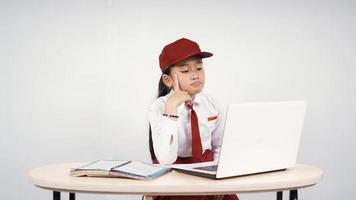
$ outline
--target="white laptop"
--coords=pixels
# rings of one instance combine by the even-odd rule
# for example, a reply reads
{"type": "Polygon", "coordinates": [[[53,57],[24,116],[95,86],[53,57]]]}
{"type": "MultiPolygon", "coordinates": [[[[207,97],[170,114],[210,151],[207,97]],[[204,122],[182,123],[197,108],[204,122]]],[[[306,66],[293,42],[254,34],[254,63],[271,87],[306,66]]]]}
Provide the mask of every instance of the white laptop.
{"type": "Polygon", "coordinates": [[[220,155],[218,162],[209,162],[190,164],[178,164],[170,166],[174,169],[185,173],[217,179],[262,173],[267,172],[283,170],[292,167],[296,164],[297,155],[304,119],[307,101],[302,100],[300,101],[280,101],[276,102],[236,103],[230,104],[227,110],[227,115],[225,121],[224,133],[220,155]]]}

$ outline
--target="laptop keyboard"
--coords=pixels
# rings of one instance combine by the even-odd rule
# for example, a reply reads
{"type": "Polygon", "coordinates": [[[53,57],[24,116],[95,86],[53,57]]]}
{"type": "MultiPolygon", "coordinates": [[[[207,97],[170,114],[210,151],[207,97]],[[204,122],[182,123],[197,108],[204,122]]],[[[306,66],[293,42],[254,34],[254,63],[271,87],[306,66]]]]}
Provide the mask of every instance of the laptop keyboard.
{"type": "Polygon", "coordinates": [[[211,172],[217,171],[217,169],[218,165],[211,165],[211,166],[197,167],[193,169],[195,169],[207,171],[213,171],[211,172]]]}

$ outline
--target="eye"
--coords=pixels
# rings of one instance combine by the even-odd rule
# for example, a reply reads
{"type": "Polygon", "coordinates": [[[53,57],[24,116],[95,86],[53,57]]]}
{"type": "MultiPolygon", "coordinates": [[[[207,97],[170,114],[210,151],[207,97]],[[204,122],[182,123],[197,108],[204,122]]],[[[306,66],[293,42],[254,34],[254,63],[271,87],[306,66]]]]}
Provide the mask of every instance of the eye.
{"type": "Polygon", "coordinates": [[[187,67],[182,67],[180,70],[181,73],[188,73],[189,72],[189,68],[187,67]]]}
{"type": "Polygon", "coordinates": [[[200,71],[201,70],[203,69],[203,65],[201,63],[196,65],[196,70],[200,71]]]}

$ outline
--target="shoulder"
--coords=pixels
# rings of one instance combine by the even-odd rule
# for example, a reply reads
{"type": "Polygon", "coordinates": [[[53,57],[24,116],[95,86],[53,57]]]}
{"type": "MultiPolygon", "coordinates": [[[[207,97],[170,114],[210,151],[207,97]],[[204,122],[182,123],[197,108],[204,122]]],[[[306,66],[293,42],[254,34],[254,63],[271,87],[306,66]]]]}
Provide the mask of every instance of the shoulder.
{"type": "Polygon", "coordinates": [[[221,105],[217,99],[213,96],[211,94],[202,92],[202,93],[199,94],[199,98],[200,97],[202,102],[207,105],[210,106],[212,106],[214,109],[219,110],[220,105],[221,105]]]}
{"type": "Polygon", "coordinates": [[[222,103],[221,102],[216,96],[211,95],[208,93],[200,93],[202,101],[206,106],[209,110],[213,111],[219,115],[225,115],[226,109],[227,107],[222,103]]]}

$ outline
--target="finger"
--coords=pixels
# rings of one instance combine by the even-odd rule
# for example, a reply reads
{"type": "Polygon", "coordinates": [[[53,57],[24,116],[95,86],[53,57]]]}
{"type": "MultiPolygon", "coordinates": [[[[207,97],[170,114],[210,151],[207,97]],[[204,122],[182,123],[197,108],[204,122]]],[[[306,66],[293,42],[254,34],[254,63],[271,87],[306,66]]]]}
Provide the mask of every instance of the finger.
{"type": "Polygon", "coordinates": [[[178,75],[176,74],[174,74],[174,89],[175,91],[179,91],[180,89],[179,80],[178,79],[178,75]]]}

